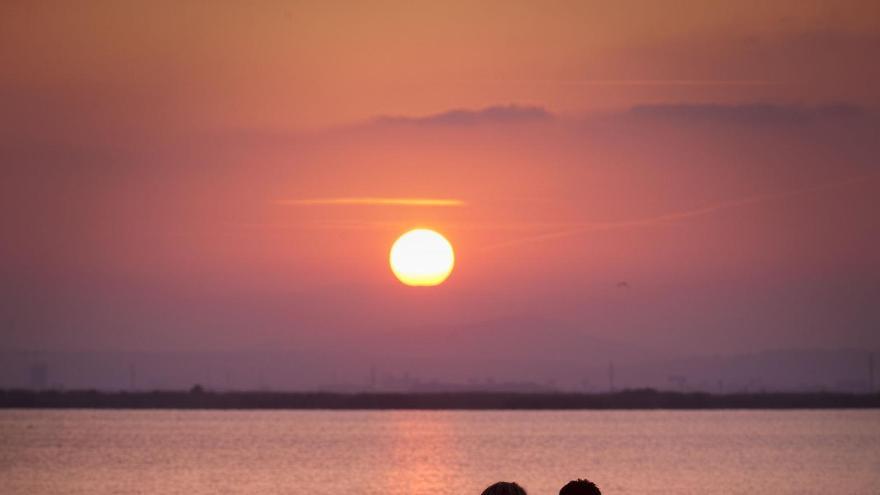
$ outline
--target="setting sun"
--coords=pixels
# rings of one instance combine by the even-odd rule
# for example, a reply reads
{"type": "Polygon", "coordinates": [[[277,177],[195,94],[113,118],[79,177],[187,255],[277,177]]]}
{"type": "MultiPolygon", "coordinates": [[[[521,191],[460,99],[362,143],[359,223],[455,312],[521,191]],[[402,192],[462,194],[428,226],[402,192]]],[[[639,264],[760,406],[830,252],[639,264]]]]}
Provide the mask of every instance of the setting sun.
{"type": "Polygon", "coordinates": [[[433,286],[444,282],[452,271],[454,264],[454,254],[452,246],[441,234],[429,229],[414,229],[400,236],[392,246],[389,259],[392,271],[402,283],[412,286],[433,286]]]}

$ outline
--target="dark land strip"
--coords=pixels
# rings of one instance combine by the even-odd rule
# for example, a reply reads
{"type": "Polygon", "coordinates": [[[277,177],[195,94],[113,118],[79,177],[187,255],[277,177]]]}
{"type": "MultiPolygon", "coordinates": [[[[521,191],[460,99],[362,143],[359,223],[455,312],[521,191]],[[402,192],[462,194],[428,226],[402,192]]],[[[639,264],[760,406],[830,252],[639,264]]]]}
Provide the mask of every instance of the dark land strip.
{"type": "Polygon", "coordinates": [[[626,390],[606,393],[551,393],[465,392],[397,393],[266,392],[212,391],[195,387],[189,391],[158,391],[112,392],[89,390],[52,391],[0,390],[0,408],[83,409],[328,409],[351,410],[412,409],[457,410],[589,410],[634,409],[805,409],[880,408],[880,393],[862,394],[827,392],[805,393],[773,392],[719,394],[658,391],[651,389],[626,390]]]}

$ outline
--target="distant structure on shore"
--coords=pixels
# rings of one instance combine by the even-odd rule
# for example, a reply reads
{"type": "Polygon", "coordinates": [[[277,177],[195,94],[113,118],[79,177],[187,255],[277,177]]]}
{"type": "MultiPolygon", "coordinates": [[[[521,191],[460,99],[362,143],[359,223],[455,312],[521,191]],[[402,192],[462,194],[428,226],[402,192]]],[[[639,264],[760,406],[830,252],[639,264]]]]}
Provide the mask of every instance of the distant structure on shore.
{"type": "Polygon", "coordinates": [[[46,390],[49,386],[49,379],[48,364],[44,362],[38,362],[31,365],[30,370],[30,388],[34,390],[46,390]]]}
{"type": "Polygon", "coordinates": [[[614,382],[615,374],[614,363],[609,361],[608,370],[608,377],[609,385],[608,389],[610,393],[615,391],[615,386],[614,382]]]}
{"type": "Polygon", "coordinates": [[[781,350],[729,356],[718,355],[660,359],[621,357],[611,353],[600,359],[585,358],[581,361],[545,361],[521,364],[515,360],[437,362],[425,364],[423,357],[399,356],[379,361],[371,357],[350,356],[327,358],[288,351],[269,352],[157,352],[149,353],[0,351],[0,389],[29,389],[33,390],[90,389],[112,391],[183,390],[199,382],[209,389],[239,390],[361,392],[464,392],[469,391],[538,393],[543,392],[614,392],[625,389],[649,388],[681,392],[741,393],[760,392],[831,392],[864,393],[877,392],[877,353],[864,350],[813,351],[781,350]]]}

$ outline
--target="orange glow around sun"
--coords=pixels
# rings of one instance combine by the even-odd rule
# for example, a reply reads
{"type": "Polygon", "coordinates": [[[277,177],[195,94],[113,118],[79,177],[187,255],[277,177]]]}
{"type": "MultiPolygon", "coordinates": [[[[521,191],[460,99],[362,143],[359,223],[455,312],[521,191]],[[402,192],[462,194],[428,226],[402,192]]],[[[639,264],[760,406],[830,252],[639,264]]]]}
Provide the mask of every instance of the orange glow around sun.
{"type": "Polygon", "coordinates": [[[452,246],[445,237],[435,231],[427,229],[416,229],[405,233],[398,238],[391,248],[389,259],[391,268],[396,277],[403,283],[410,286],[433,286],[443,283],[448,277],[454,267],[454,254],[452,246]]]}

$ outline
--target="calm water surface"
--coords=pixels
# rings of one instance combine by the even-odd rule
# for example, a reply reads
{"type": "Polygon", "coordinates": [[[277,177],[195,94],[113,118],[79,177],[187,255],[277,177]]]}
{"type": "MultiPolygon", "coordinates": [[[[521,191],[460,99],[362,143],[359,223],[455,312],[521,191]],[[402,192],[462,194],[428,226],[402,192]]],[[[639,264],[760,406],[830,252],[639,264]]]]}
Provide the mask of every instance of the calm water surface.
{"type": "Polygon", "coordinates": [[[581,411],[577,412],[341,411],[8,411],[0,411],[0,491],[4,494],[276,494],[476,494],[496,480],[517,480],[533,495],[556,494],[563,481],[583,475],[594,479],[606,494],[662,493],[667,494],[805,494],[809,493],[880,494],[880,411],[581,411]]]}

